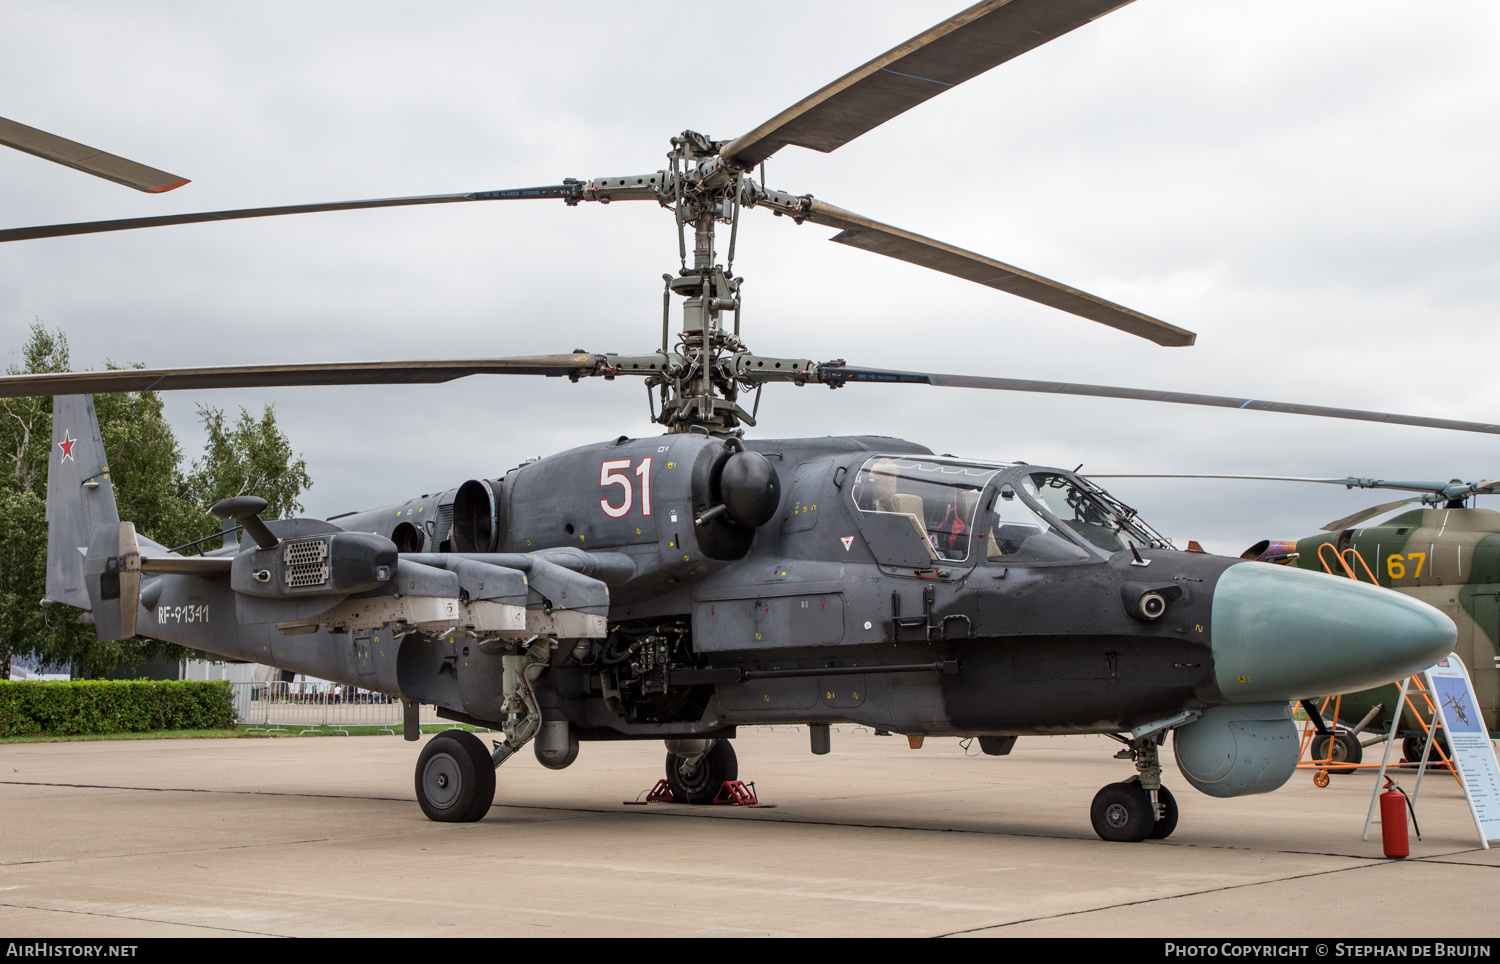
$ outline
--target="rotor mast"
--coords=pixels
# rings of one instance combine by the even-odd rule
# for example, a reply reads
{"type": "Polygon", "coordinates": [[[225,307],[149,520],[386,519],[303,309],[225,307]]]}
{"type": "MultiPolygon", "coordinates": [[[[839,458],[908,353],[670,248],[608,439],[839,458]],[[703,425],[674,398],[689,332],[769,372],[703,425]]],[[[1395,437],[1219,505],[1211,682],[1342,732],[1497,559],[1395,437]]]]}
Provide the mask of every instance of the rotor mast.
{"type": "Polygon", "coordinates": [[[661,410],[652,417],[674,435],[696,430],[713,435],[740,435],[743,425],[755,425],[754,417],[737,403],[741,391],[771,380],[804,380],[814,366],[809,359],[764,359],[749,354],[739,335],[742,277],[734,276],[733,265],[738,220],[744,208],[762,206],[800,222],[806,217],[813,198],[765,189],[721,154],[726,143],[689,130],[671,139],[670,169],[632,178],[601,178],[587,182],[580,199],[602,201],[653,198],[676,213],[681,266],[675,275],[664,275],[668,292],[681,298],[681,326],[676,347],[668,343],[666,318],[662,350],[655,356],[609,356],[609,367],[618,373],[648,374],[647,389],[661,392],[661,410]],[[716,234],[720,225],[730,226],[726,263],[720,265],[716,234]],[[693,233],[692,260],[688,262],[686,232],[693,233]]]}
{"type": "MultiPolygon", "coordinates": [[[[662,409],[656,419],[671,433],[683,433],[698,427],[712,434],[733,434],[741,422],[753,423],[753,418],[736,403],[739,385],[720,368],[720,358],[743,350],[736,331],[725,331],[725,312],[733,312],[737,320],[740,306],[740,281],[717,260],[716,233],[719,222],[733,226],[739,211],[740,174],[730,171],[717,156],[722,145],[689,130],[672,139],[671,164],[679,233],[693,229],[693,251],[691,267],[685,257],[676,277],[668,276],[667,289],[683,299],[678,351],[684,359],[682,370],[648,380],[648,387],[663,390],[662,409]]],[[[680,250],[685,256],[685,239],[680,239],[680,250]]]]}

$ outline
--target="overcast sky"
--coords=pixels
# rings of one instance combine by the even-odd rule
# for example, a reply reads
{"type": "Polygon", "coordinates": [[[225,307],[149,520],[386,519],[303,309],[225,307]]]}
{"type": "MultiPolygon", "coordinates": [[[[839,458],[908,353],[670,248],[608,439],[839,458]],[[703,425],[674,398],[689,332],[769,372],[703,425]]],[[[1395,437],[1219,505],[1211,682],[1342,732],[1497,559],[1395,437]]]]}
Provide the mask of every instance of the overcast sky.
{"type": "MultiPolygon", "coordinates": [[[[1142,0],[937,97],[829,156],[789,147],[767,164],[770,182],[1024,267],[1198,332],[1197,347],[1168,349],[982,287],[825,241],[833,232],[748,211],[739,239],[746,339],[757,352],[910,369],[1120,384],[1479,420],[1500,420],[1500,329],[1500,7],[1489,0],[1421,4],[1356,0],[1142,0]]],[[[0,33],[0,114],[193,179],[167,196],[149,196],[14,152],[0,151],[0,224],[11,226],[277,204],[481,190],[653,171],[683,127],[730,138],[961,7],[961,2],[537,3],[10,3],[0,33]]],[[[0,345],[13,358],[34,318],[67,332],[76,368],[137,361],[153,366],[651,350],[659,339],[661,274],[678,266],[672,217],[651,203],[567,206],[554,201],[325,214],[16,243],[0,248],[0,345]]],[[[1489,479],[1500,476],[1496,437],[1158,404],[887,386],[768,388],[757,437],[868,433],[908,437],[943,453],[1110,471],[1489,479]]],[[[202,444],[194,407],[272,404],[316,483],[304,499],[311,514],[332,515],[499,474],[526,458],[621,434],[653,435],[639,384],[477,377],[445,386],[204,392],[169,395],[168,413],[191,457],[202,444]]],[[[1305,536],[1329,520],[1394,496],[1288,483],[1115,482],[1110,488],[1171,537],[1235,555],[1257,538],[1305,536]]]]}

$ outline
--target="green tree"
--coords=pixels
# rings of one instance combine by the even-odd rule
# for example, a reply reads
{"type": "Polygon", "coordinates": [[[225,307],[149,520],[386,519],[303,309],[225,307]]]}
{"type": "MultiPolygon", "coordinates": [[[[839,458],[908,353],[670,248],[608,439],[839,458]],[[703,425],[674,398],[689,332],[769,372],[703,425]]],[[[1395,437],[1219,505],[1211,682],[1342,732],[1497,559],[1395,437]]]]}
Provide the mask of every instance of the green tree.
{"type": "MultiPolygon", "coordinates": [[[[52,423],[50,397],[0,399],[0,456],[5,461],[0,467],[0,491],[32,491],[45,498],[45,471],[49,457],[52,423]]],[[[69,370],[69,351],[67,341],[61,332],[49,332],[38,322],[31,326],[29,338],[22,350],[22,362],[19,366],[13,363],[5,368],[8,375],[63,372],[69,370]]]]}
{"type": "Polygon", "coordinates": [[[204,521],[189,498],[188,483],[181,470],[182,453],[174,432],[164,418],[162,401],[156,393],[97,394],[94,400],[120,518],[134,523],[137,532],[166,547],[176,547],[203,535],[204,521]]]}
{"type": "Polygon", "coordinates": [[[298,497],[312,485],[303,458],[294,455],[289,441],[277,425],[273,406],[267,405],[258,421],[242,406],[237,422],[229,425],[222,410],[200,406],[198,412],[208,435],[203,458],[195,461],[188,479],[188,488],[195,504],[205,509],[221,499],[239,495],[255,495],[267,500],[266,518],[283,518],[304,510],[298,497]]]}
{"type": "MultiPolygon", "coordinates": [[[[209,504],[233,494],[258,494],[268,499],[272,518],[302,510],[298,497],[311,483],[303,460],[295,457],[269,406],[258,421],[242,408],[240,420],[230,427],[218,409],[199,409],[210,436],[204,458],[195,462],[189,475],[182,470],[182,451],[154,392],[95,395],[95,404],[121,519],[133,522],[140,534],[170,548],[219,532],[220,523],[206,511],[209,504]]],[[[0,679],[8,676],[11,653],[54,663],[72,663],[95,676],[163,654],[180,658],[186,650],[154,640],[100,641],[91,627],[78,623],[78,611],[65,605],[39,606],[45,590],[46,530],[45,512],[46,472],[51,456],[51,398],[0,399],[0,679]]],[[[10,374],[69,371],[70,358],[66,336],[34,323],[18,364],[7,367],[10,374]]]]}
{"type": "MultiPolygon", "coordinates": [[[[9,678],[11,654],[28,655],[52,649],[55,636],[70,636],[70,628],[59,629],[63,620],[49,619],[52,613],[39,604],[45,583],[46,537],[44,500],[29,489],[0,488],[0,679],[9,678]]],[[[11,472],[2,473],[10,481],[11,472]]]]}
{"type": "MultiPolygon", "coordinates": [[[[38,604],[44,592],[46,547],[45,501],[46,469],[50,454],[52,423],[50,398],[0,398],[0,678],[8,678],[12,652],[24,655],[53,651],[62,640],[81,634],[75,617],[55,618],[38,604]]],[[[66,371],[70,367],[67,340],[60,332],[53,333],[34,322],[18,363],[8,365],[5,372],[10,375],[66,371]]]]}

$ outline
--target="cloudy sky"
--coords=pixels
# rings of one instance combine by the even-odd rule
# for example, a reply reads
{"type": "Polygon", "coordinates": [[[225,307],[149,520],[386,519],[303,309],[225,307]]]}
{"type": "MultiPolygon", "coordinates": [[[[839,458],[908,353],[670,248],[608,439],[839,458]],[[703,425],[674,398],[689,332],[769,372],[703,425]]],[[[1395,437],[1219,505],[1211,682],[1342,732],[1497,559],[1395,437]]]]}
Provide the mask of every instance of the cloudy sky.
{"type": "MultiPolygon", "coordinates": [[[[909,369],[1135,385],[1478,420],[1500,420],[1500,329],[1500,9],[1490,0],[1451,0],[1421,5],[1373,0],[1142,0],[936,98],[829,156],[790,147],[768,162],[769,182],[1026,267],[1198,332],[1198,346],[1171,350],[958,280],[825,241],[834,232],[749,211],[739,242],[747,340],[755,351],[909,369]]],[[[696,5],[645,2],[505,3],[8,3],[0,36],[0,114],[193,179],[168,196],[148,196],[13,152],[0,152],[0,223],[11,226],[263,205],[480,190],[652,171],[683,127],[729,138],[961,7],[961,3],[808,0],[696,5]]],[[[67,332],[76,368],[139,361],[153,366],[651,350],[660,334],[660,274],[678,267],[672,218],[654,205],[532,202],[340,213],[17,243],[0,249],[0,346],[13,357],[34,318],[67,332]]],[[[767,390],[758,437],[869,433],[909,437],[940,452],[1111,471],[1488,479],[1500,476],[1495,437],[1165,405],[891,386],[767,390]]],[[[190,455],[202,444],[194,407],[272,404],[315,478],[307,509],[324,516],[496,475],[524,459],[599,439],[652,433],[639,384],[488,378],[441,386],[180,393],[167,407],[190,455]]],[[[1119,481],[1110,488],[1173,538],[1233,554],[1260,537],[1295,537],[1387,495],[1311,485],[1119,481]]]]}

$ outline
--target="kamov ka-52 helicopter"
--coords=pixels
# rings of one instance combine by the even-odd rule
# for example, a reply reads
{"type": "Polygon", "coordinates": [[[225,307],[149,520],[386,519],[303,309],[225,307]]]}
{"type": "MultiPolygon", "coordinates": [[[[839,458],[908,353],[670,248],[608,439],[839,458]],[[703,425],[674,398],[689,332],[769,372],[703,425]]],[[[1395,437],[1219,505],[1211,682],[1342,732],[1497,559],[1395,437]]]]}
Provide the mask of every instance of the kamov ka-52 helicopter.
{"type": "Polygon", "coordinates": [[[239,210],[0,231],[2,241],[297,213],[477,201],[656,202],[677,221],[681,267],[665,285],[682,302],[681,331],[652,351],[478,359],[123,370],[0,378],[0,395],[54,395],[54,440],[49,486],[48,600],[81,608],[107,640],[139,634],[389,693],[405,701],[408,739],[417,739],[416,706],[504,731],[494,750],[460,730],[429,739],[415,765],[416,798],[432,820],[477,821],[493,803],[496,768],[530,742],[544,766],[568,767],[582,742],[665,740],[667,781],[678,801],[703,804],[739,772],[731,741],[739,725],[806,723],[814,752],[828,752],[830,723],[852,720],[909,736],[974,735],[988,754],[1004,755],[1024,734],[1107,733],[1138,772],[1095,796],[1091,823],[1105,840],[1164,838],[1177,826],[1177,802],[1162,784],[1159,752],[1169,731],[1184,779],[1214,797],[1270,791],[1290,777],[1298,754],[1289,701],[1371,685],[1427,666],[1452,649],[1453,623],[1429,606],[1366,584],[1177,549],[1106,491],[1064,468],[936,456],[919,444],[881,437],[747,439],[756,417],[740,400],[767,385],[916,384],[1153,400],[1499,433],[1500,426],[1205,395],[886,369],[750,353],[739,336],[742,279],[730,271],[741,216],[754,209],[840,231],[834,241],[954,275],[1167,345],[1191,345],[1193,333],[1036,274],[765,183],[753,173],[787,145],[829,152],[922,102],[1120,7],[1119,0],[988,0],[943,21],[732,140],[685,131],[671,138],[667,167],[530,188],[239,210]],[[156,544],[119,518],[89,393],[264,386],[433,383],[482,374],[645,380],[665,435],[590,444],[429,495],[330,519],[262,520],[263,501],[248,492],[213,506],[226,525],[224,546],[192,557],[156,544]]]}

